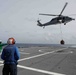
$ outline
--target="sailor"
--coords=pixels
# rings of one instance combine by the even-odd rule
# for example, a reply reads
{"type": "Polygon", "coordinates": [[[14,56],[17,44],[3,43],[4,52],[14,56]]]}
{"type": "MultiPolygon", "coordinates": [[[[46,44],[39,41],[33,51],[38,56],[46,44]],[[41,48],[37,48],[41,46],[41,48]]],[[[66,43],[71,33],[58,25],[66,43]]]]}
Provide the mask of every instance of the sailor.
{"type": "Polygon", "coordinates": [[[17,67],[18,61],[20,57],[19,51],[17,47],[15,45],[15,39],[13,38],[9,38],[7,42],[8,45],[4,48],[1,55],[1,59],[5,60],[4,61],[4,64],[2,72],[2,75],[17,75],[17,67]]]}

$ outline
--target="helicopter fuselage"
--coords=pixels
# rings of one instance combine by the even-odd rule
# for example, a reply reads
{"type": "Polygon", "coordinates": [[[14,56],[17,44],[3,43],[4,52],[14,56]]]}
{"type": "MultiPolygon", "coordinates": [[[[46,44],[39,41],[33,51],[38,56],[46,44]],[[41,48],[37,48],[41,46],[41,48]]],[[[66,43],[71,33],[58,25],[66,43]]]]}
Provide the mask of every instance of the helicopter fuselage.
{"type": "Polygon", "coordinates": [[[66,24],[67,23],[71,21],[76,19],[74,19],[68,16],[63,16],[62,14],[68,3],[66,2],[62,10],[59,15],[49,14],[44,14],[42,13],[38,15],[52,16],[58,16],[52,19],[48,22],[43,24],[41,23],[40,23],[39,19],[37,22],[39,23],[37,25],[42,27],[43,26],[54,25],[58,24],[62,24],[62,22],[65,26],[66,24]]]}
{"type": "Polygon", "coordinates": [[[48,22],[43,24],[41,23],[40,22],[38,19],[37,23],[38,21],[38,26],[42,26],[40,27],[44,26],[53,25],[60,24],[64,23],[62,24],[66,25],[66,23],[71,22],[69,21],[76,20],[72,18],[67,16],[58,16],[60,17],[56,17],[52,19],[52,20],[48,22]]]}
{"type": "Polygon", "coordinates": [[[59,24],[64,23],[64,25],[69,22],[73,20],[76,20],[72,18],[67,16],[60,16],[55,18],[54,18],[50,21],[50,25],[53,24],[59,24]]]}

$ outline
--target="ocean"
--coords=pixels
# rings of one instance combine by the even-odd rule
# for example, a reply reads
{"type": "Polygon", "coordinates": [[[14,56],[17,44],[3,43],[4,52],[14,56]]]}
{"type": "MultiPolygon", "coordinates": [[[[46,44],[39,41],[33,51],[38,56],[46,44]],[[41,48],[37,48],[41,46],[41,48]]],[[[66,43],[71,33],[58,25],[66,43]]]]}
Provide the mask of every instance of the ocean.
{"type": "Polygon", "coordinates": [[[16,46],[20,48],[24,48],[33,47],[52,47],[50,46],[55,47],[76,47],[76,44],[67,44],[63,45],[57,44],[33,44],[21,43],[17,43],[16,46]]]}

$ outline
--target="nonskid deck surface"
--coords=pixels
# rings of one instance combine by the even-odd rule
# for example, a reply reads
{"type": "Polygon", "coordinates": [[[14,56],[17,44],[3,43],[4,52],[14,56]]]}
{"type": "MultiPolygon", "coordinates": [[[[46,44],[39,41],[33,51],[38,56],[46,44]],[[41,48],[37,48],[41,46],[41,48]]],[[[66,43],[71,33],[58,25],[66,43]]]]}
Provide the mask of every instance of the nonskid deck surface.
{"type": "MultiPolygon", "coordinates": [[[[62,47],[29,47],[27,48],[19,48],[21,57],[20,58],[18,66],[18,75],[76,75],[76,48],[62,47]]],[[[2,62],[1,58],[0,60],[0,75],[2,75],[2,70],[3,64],[1,64],[2,62]]]]}

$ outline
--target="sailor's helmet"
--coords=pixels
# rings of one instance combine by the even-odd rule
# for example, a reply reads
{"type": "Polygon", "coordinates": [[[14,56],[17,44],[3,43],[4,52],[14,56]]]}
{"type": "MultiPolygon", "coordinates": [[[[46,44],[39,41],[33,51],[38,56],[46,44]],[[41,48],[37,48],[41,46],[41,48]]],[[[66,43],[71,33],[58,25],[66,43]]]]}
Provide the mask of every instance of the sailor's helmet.
{"type": "Polygon", "coordinates": [[[7,41],[7,44],[15,44],[16,41],[15,40],[12,36],[11,39],[10,37],[7,41]]]}

